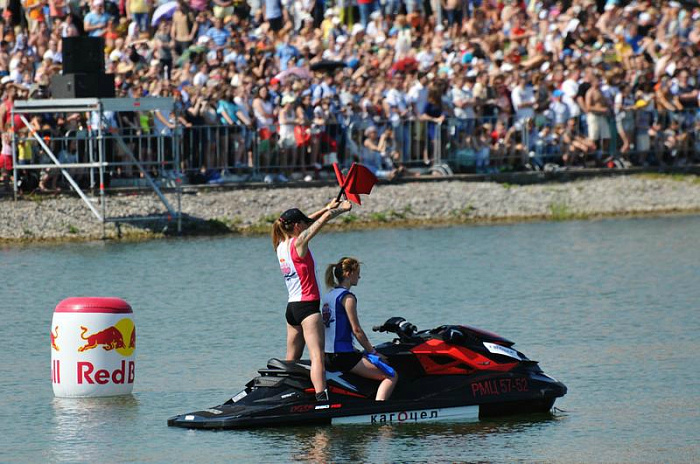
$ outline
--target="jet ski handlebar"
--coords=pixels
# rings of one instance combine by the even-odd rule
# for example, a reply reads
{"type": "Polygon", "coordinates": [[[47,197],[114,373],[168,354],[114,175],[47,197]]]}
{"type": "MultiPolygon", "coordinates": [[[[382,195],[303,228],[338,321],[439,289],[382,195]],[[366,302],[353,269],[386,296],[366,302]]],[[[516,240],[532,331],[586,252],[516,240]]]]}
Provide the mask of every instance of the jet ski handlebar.
{"type": "Polygon", "coordinates": [[[372,330],[376,332],[382,332],[393,333],[399,336],[400,339],[405,340],[411,340],[418,330],[415,325],[407,321],[401,317],[391,317],[380,326],[373,326],[372,330]]]}

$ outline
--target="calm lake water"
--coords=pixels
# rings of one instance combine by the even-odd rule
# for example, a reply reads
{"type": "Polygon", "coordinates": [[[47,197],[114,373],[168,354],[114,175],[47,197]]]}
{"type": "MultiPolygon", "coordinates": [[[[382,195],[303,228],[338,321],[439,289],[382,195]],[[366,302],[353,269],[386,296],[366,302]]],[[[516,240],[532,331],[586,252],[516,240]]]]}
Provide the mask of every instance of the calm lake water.
{"type": "MultiPolygon", "coordinates": [[[[329,234],[318,237],[312,246],[319,269],[343,255],[356,255],[364,264],[357,292],[361,319],[366,330],[392,316],[403,316],[422,329],[448,323],[476,325],[516,341],[516,347],[569,387],[569,393],[555,405],[562,410],[551,416],[525,416],[477,423],[371,427],[337,426],[216,432],[194,431],[166,427],[168,416],[219,404],[237,392],[270,357],[285,355],[285,329],[283,315],[286,293],[269,239],[240,237],[161,241],[135,244],[95,243],[42,247],[0,248],[1,289],[0,412],[1,462],[292,462],[442,462],[465,461],[524,462],[700,462],[700,284],[700,217],[657,218],[408,230],[390,230],[329,234]],[[89,295],[122,297],[133,306],[138,335],[135,394],[124,398],[83,400],[55,399],[51,388],[49,329],[54,307],[64,297],[89,295]]],[[[368,333],[375,344],[388,339],[382,334],[368,333]]]]}

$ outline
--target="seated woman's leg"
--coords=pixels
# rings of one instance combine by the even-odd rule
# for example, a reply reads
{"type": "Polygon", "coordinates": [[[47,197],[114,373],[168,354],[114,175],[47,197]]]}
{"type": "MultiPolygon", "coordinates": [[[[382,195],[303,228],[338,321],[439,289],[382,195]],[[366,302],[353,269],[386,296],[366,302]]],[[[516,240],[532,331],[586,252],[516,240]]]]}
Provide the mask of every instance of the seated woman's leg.
{"type": "Polygon", "coordinates": [[[368,378],[381,381],[377,391],[376,398],[377,401],[383,401],[388,399],[391,395],[395,387],[398,380],[398,372],[393,377],[389,377],[377,367],[364,357],[351,370],[351,372],[362,377],[368,378]]]}

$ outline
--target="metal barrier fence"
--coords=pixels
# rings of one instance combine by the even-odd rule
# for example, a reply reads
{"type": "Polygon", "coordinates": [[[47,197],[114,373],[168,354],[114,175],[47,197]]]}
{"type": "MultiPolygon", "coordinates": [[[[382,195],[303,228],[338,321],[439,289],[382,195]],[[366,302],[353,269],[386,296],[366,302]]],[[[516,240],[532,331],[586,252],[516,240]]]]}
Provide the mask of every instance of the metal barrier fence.
{"type": "MultiPolygon", "coordinates": [[[[313,178],[318,170],[336,161],[347,167],[354,161],[362,162],[386,178],[393,169],[402,168],[428,172],[432,167],[446,164],[454,172],[488,172],[508,170],[536,170],[578,166],[599,167],[627,167],[632,165],[688,163],[697,162],[700,151],[700,120],[694,112],[662,113],[647,111],[648,114],[634,114],[630,117],[592,117],[586,115],[558,124],[544,114],[520,121],[513,118],[496,117],[476,119],[447,118],[440,122],[419,119],[401,120],[354,119],[345,124],[336,123],[319,126],[295,126],[293,135],[274,126],[255,130],[233,126],[210,126],[185,129],[184,141],[188,140],[187,131],[191,131],[193,139],[213,141],[195,134],[206,131],[219,137],[220,142],[210,147],[212,163],[205,163],[209,172],[249,173],[238,178],[248,179],[256,176],[261,179],[313,178]],[[591,124],[598,124],[592,131],[591,124]]],[[[185,148],[182,152],[192,167],[201,157],[185,148]]]]}
{"type": "MultiPolygon", "coordinates": [[[[546,113],[524,120],[502,117],[471,119],[446,118],[441,121],[416,119],[354,119],[341,124],[278,126],[252,128],[236,125],[177,126],[178,137],[130,128],[103,130],[106,153],[105,159],[112,179],[139,177],[139,172],[124,152],[131,151],[154,178],[164,178],[184,172],[192,183],[214,183],[251,180],[282,181],[289,179],[313,179],[334,162],[348,167],[354,160],[366,164],[381,177],[390,178],[398,171],[430,172],[443,164],[448,171],[483,173],[508,170],[537,170],[576,166],[626,167],[631,165],[695,163],[700,153],[700,118],[696,112],[664,112],[639,110],[614,117],[584,115],[556,125],[546,113]]],[[[56,152],[66,152],[81,171],[81,182],[95,188],[94,166],[87,166],[96,160],[95,131],[87,128],[49,139],[56,152]]],[[[14,136],[19,150],[18,163],[37,165],[49,179],[56,166],[42,159],[40,145],[27,134],[18,133],[14,136]]]]}
{"type": "MultiPolygon", "coordinates": [[[[143,133],[128,129],[109,129],[102,132],[101,137],[104,142],[104,166],[109,167],[109,176],[104,180],[107,188],[113,179],[143,177],[135,163],[130,160],[127,151],[133,153],[140,164],[155,178],[166,178],[178,171],[176,150],[181,150],[181,143],[175,143],[172,137],[152,132],[143,133]]],[[[81,187],[93,189],[98,188],[96,171],[99,169],[98,146],[100,139],[97,131],[91,128],[80,128],[76,130],[68,131],[62,136],[56,136],[47,131],[36,131],[47,148],[56,155],[60,163],[67,166],[68,172],[72,174],[81,187]]],[[[60,172],[60,167],[54,163],[40,142],[27,129],[19,129],[14,137],[14,143],[17,148],[16,167],[24,181],[33,183],[42,190],[68,187],[60,172]]]]}

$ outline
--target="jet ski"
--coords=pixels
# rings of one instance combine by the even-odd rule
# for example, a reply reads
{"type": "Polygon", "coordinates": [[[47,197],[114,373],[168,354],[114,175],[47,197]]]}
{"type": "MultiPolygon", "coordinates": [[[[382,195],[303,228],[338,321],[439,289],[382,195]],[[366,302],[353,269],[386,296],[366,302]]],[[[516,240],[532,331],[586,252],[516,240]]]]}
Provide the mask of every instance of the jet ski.
{"type": "Polygon", "coordinates": [[[497,416],[550,411],[556,399],[566,394],[567,386],[543,372],[537,363],[512,347],[514,343],[495,334],[466,325],[444,325],[419,332],[414,325],[400,317],[392,317],[373,331],[395,334],[397,338],[375,347],[399,376],[397,386],[388,401],[374,401],[378,382],[348,373],[326,371],[329,401],[317,402],[310,379],[310,362],[269,359],[266,368],[258,370],[259,375],[246,384],[245,388],[223,404],[204,410],[178,415],[168,419],[168,426],[201,429],[228,429],[310,424],[393,424],[437,421],[476,420],[497,416]]]}

